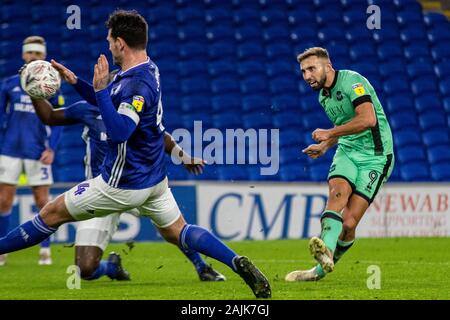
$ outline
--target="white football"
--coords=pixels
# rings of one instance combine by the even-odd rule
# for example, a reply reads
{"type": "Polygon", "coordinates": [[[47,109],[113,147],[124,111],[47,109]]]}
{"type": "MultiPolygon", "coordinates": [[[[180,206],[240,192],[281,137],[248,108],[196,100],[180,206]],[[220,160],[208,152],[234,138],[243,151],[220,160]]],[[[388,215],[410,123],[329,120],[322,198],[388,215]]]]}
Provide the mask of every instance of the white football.
{"type": "Polygon", "coordinates": [[[61,78],[58,72],[49,62],[42,60],[36,60],[26,65],[25,69],[20,74],[21,85],[24,91],[32,97],[37,98],[48,99],[56,94],[61,85],[61,78]]]}

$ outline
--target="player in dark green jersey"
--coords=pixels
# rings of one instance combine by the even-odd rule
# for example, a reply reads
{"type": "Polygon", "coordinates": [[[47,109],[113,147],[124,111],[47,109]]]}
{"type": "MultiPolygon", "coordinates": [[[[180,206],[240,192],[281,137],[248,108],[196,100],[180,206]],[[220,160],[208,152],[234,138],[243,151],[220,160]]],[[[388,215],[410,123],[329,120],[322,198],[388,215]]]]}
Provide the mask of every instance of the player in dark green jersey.
{"type": "Polygon", "coordinates": [[[335,126],[329,129],[316,129],[312,134],[313,139],[319,143],[307,147],[303,152],[312,159],[316,159],[337,143],[338,145],[328,176],[329,198],[321,218],[321,236],[311,238],[309,245],[311,253],[319,264],[309,270],[293,271],[286,276],[286,281],[304,281],[319,280],[334,269],[334,265],[353,244],[355,237],[355,230],[359,222],[381,187],[391,174],[394,162],[392,134],[381,104],[374,89],[367,79],[356,72],[348,70],[334,70],[326,49],[315,47],[306,50],[297,57],[304,79],[314,91],[319,91],[319,101],[328,117],[335,126]]]}

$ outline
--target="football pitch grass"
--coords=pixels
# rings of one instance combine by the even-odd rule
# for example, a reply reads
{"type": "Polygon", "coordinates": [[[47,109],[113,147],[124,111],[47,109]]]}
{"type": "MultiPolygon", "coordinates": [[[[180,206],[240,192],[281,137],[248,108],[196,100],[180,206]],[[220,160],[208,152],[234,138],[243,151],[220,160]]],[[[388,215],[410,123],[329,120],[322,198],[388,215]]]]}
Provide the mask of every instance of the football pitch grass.
{"type": "MultiPolygon", "coordinates": [[[[229,246],[238,253],[248,256],[268,277],[272,287],[272,299],[280,300],[365,299],[450,299],[450,238],[393,238],[389,239],[358,239],[355,244],[336,266],[335,271],[319,282],[286,283],[283,277],[292,270],[309,268],[315,263],[308,253],[308,240],[286,240],[229,242],[229,246]],[[368,284],[374,276],[372,270],[378,267],[380,272],[380,289],[369,289],[368,284]]],[[[165,243],[136,243],[132,250],[125,244],[112,244],[106,249],[106,254],[113,250],[121,254],[124,265],[131,275],[133,281],[125,282],[112,281],[106,277],[93,281],[81,281],[81,289],[68,289],[66,283],[70,274],[66,273],[68,266],[72,264],[74,259],[74,248],[61,245],[53,245],[53,266],[37,266],[38,247],[10,254],[7,265],[0,268],[0,299],[70,299],[77,300],[106,299],[189,300],[228,300],[255,299],[253,294],[240,277],[229,270],[227,266],[208,258],[206,261],[227,277],[227,281],[214,283],[200,282],[193,267],[175,246],[165,243]]]]}

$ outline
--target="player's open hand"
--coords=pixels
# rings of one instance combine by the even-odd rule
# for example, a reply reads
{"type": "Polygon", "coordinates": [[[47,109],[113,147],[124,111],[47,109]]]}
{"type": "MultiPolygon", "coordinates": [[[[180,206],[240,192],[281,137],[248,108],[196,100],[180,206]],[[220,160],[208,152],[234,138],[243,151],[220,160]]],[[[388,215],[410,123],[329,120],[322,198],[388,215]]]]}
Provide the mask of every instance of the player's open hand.
{"type": "Polygon", "coordinates": [[[62,79],[72,85],[76,84],[77,80],[77,76],[69,69],[63,65],[52,59],[51,62],[52,66],[58,71],[62,79]]]}
{"type": "Polygon", "coordinates": [[[320,142],[325,141],[331,138],[331,135],[330,130],[324,129],[317,129],[312,133],[312,137],[314,141],[320,142]]]}
{"type": "Polygon", "coordinates": [[[102,90],[107,87],[109,78],[109,65],[105,55],[101,54],[98,59],[98,61],[94,68],[93,87],[96,92],[102,90]]]}
{"type": "Polygon", "coordinates": [[[54,151],[50,149],[47,148],[47,149],[43,151],[40,158],[40,162],[44,164],[45,165],[50,165],[53,163],[54,157],[54,151]]]}
{"type": "Polygon", "coordinates": [[[326,150],[323,145],[319,144],[311,144],[306,148],[301,151],[311,158],[314,159],[321,157],[324,153],[325,155],[326,150]]]}
{"type": "Polygon", "coordinates": [[[206,162],[205,160],[193,157],[192,159],[191,157],[190,163],[183,163],[183,164],[187,171],[193,174],[198,175],[203,173],[203,170],[206,164],[206,162]]]}

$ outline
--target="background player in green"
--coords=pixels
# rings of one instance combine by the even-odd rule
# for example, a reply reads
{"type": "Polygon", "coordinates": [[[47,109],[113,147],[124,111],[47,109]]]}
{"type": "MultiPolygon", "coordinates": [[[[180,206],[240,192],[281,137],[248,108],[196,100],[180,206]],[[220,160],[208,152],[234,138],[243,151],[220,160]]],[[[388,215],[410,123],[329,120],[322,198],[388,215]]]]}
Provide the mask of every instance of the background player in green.
{"type": "Polygon", "coordinates": [[[304,79],[314,91],[319,91],[319,102],[335,127],[330,129],[316,129],[312,134],[313,139],[319,143],[308,146],[303,152],[313,159],[320,157],[338,142],[338,146],[328,176],[329,195],[326,207],[321,217],[321,236],[310,238],[309,247],[311,253],[319,264],[309,270],[293,271],[286,276],[286,281],[310,281],[319,280],[334,269],[334,265],[354,243],[356,227],[382,185],[390,175],[394,164],[392,134],[381,104],[373,88],[367,79],[356,72],[348,70],[334,70],[326,48],[314,47],[306,50],[297,57],[304,79]]]}

